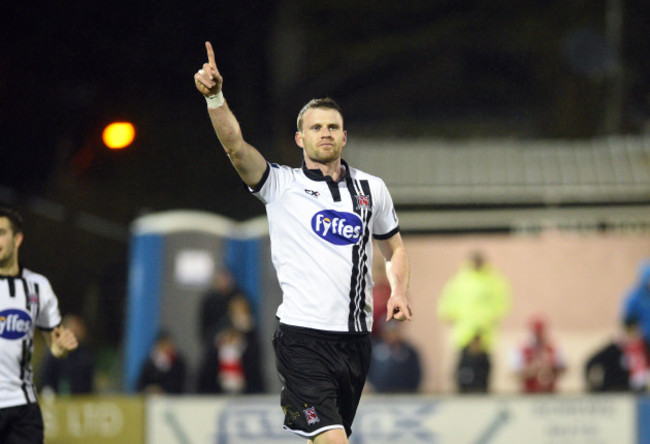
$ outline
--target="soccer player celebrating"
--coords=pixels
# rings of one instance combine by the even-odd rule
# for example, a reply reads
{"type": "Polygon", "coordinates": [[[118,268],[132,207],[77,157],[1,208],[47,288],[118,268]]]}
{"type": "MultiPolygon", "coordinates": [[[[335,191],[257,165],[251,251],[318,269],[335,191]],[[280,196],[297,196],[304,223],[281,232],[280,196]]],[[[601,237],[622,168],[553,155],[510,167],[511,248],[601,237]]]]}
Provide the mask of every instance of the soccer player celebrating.
{"type": "Polygon", "coordinates": [[[22,218],[12,209],[0,208],[0,440],[4,443],[42,443],[44,439],[44,429],[41,411],[37,401],[31,362],[34,346],[33,336],[36,327],[42,330],[47,344],[54,357],[61,358],[78,346],[77,339],[71,331],[60,326],[61,320],[57,299],[47,278],[20,266],[18,258],[18,251],[23,239],[22,218]]]}
{"type": "Polygon", "coordinates": [[[406,297],[409,273],[408,259],[399,231],[398,221],[389,192],[381,179],[349,166],[341,157],[347,139],[341,108],[330,98],[310,100],[298,114],[295,142],[303,150],[304,158],[301,169],[268,163],[260,152],[244,140],[238,122],[226,103],[222,90],[223,79],[217,68],[211,43],[205,42],[208,60],[194,76],[196,88],[206,97],[209,116],[217,136],[232,164],[251,192],[265,204],[270,231],[272,259],[283,294],[282,302],[277,311],[279,326],[273,338],[278,373],[282,382],[281,405],[285,415],[284,428],[317,443],[347,443],[369,367],[371,348],[369,334],[372,329],[372,237],[376,239],[386,262],[387,277],[391,286],[391,296],[388,301],[386,321],[411,319],[411,310],[406,297]]]}

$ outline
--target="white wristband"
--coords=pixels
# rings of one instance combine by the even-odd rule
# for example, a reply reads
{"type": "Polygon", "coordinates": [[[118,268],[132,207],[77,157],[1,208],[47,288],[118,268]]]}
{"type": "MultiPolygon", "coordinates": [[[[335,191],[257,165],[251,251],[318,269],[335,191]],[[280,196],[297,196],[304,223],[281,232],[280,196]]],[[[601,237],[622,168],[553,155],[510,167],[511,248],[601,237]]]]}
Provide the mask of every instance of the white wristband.
{"type": "Polygon", "coordinates": [[[207,105],[207,107],[211,109],[215,109],[220,107],[225,103],[225,99],[221,90],[218,94],[210,96],[206,96],[205,98],[207,105]]]}

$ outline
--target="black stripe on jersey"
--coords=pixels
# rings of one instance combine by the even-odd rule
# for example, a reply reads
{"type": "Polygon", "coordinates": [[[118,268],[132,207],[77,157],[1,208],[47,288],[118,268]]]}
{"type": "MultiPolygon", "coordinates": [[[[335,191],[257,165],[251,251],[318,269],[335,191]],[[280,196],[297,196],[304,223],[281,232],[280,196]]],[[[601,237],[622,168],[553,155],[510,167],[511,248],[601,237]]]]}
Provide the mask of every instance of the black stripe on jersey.
{"type": "Polygon", "coordinates": [[[340,189],[339,191],[338,183],[333,181],[330,176],[326,176],[326,182],[330,191],[332,198],[334,202],[340,202],[341,200],[340,189]]]}
{"type": "Polygon", "coordinates": [[[21,388],[25,396],[27,403],[30,403],[30,399],[26,379],[26,373],[28,370],[30,356],[29,347],[29,340],[22,340],[22,352],[20,364],[20,379],[22,382],[21,388]]]}
{"type": "MultiPolygon", "coordinates": [[[[31,359],[33,343],[33,338],[29,338],[22,341],[22,351],[20,363],[20,378],[22,382],[21,387],[27,403],[31,403],[35,401],[34,396],[30,389],[30,384],[28,384],[29,377],[27,376],[31,371],[31,359]]],[[[33,316],[32,307],[32,302],[30,296],[32,294],[31,287],[36,284],[22,277],[17,278],[22,284],[26,310],[33,316]]],[[[38,304],[36,308],[38,309],[38,304]]]]}
{"type": "Polygon", "coordinates": [[[372,213],[370,204],[372,201],[369,184],[367,180],[359,181],[364,196],[366,196],[368,200],[368,205],[363,207],[359,204],[363,216],[364,232],[361,244],[361,271],[360,275],[361,279],[359,285],[358,298],[359,302],[357,306],[359,313],[358,319],[363,332],[367,332],[366,313],[364,309],[366,304],[365,292],[366,284],[366,278],[368,270],[368,257],[366,247],[370,238],[369,225],[370,227],[370,218],[372,213]]]}
{"type": "MultiPolygon", "coordinates": [[[[363,332],[367,332],[366,313],[364,309],[366,304],[365,292],[366,284],[366,277],[368,270],[368,258],[365,246],[367,245],[369,238],[369,230],[365,228],[361,246],[360,275],[359,273],[360,278],[359,287],[357,293],[357,298],[358,302],[356,308],[358,312],[358,316],[354,317],[358,320],[359,326],[363,332]]],[[[370,211],[364,210],[365,213],[364,222],[367,228],[370,216],[370,211]]]]}
{"type": "Polygon", "coordinates": [[[370,198],[370,190],[367,181],[354,181],[348,176],[346,180],[353,204],[354,212],[359,215],[363,222],[364,226],[364,232],[359,242],[352,248],[352,269],[350,285],[350,299],[348,324],[351,332],[368,332],[364,308],[366,303],[365,298],[365,277],[368,269],[367,267],[368,257],[366,253],[366,246],[369,239],[369,223],[371,212],[369,206],[362,207],[358,202],[357,196],[363,193],[370,198]]]}
{"type": "Polygon", "coordinates": [[[7,278],[7,282],[8,284],[10,297],[14,297],[16,296],[16,292],[14,279],[13,277],[9,277],[7,278]]]}
{"type": "MultiPolygon", "coordinates": [[[[352,249],[352,266],[350,282],[349,305],[348,325],[349,331],[353,332],[357,331],[355,317],[356,311],[356,299],[359,271],[359,246],[362,241],[361,239],[352,249]]],[[[361,212],[356,203],[356,192],[355,185],[349,175],[346,175],[346,184],[352,200],[354,212],[361,216],[361,212]]]]}
{"type": "Polygon", "coordinates": [[[350,299],[349,306],[348,327],[349,331],[354,332],[358,331],[356,321],[357,305],[357,299],[356,295],[358,291],[357,284],[358,286],[359,264],[359,246],[357,243],[352,250],[352,268],[349,298],[350,299]]]}
{"type": "MultiPolygon", "coordinates": [[[[267,165],[262,177],[259,182],[259,183],[254,186],[255,187],[250,187],[250,189],[251,193],[255,193],[259,192],[269,176],[271,165],[267,161],[267,165]]],[[[273,164],[274,167],[277,167],[277,164],[273,164]]]]}
{"type": "Polygon", "coordinates": [[[40,311],[40,305],[41,307],[40,300],[40,287],[38,283],[34,283],[34,288],[35,292],[34,293],[36,297],[36,304],[37,306],[35,319],[39,317],[40,311]]]}
{"type": "Polygon", "coordinates": [[[385,240],[390,238],[400,232],[399,226],[398,226],[386,234],[380,235],[373,235],[374,239],[381,240],[385,240]]]}
{"type": "Polygon", "coordinates": [[[320,169],[308,169],[304,161],[302,164],[302,170],[306,177],[315,181],[325,181],[327,185],[334,202],[341,202],[341,197],[338,183],[344,179],[350,190],[350,181],[351,179],[348,166],[346,162],[342,160],[341,163],[346,169],[344,177],[336,181],[333,180],[331,176],[325,176],[320,169]]]}
{"type": "Polygon", "coordinates": [[[25,302],[26,310],[31,313],[30,301],[28,283],[26,279],[20,278],[21,282],[22,282],[25,300],[25,302]]]}

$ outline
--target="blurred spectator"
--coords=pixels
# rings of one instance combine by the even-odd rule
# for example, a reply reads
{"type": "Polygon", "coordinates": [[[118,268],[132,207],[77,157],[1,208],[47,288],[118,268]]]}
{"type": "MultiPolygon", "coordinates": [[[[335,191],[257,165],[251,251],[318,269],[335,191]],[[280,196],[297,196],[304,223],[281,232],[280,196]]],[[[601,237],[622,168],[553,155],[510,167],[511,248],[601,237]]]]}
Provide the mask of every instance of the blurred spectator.
{"type": "Polygon", "coordinates": [[[490,358],[482,343],[480,333],[475,335],[468,345],[463,348],[460,354],[456,371],[456,380],[457,388],[459,393],[487,393],[489,388],[489,381],[491,369],[491,363],[490,358]]]}
{"type": "Polygon", "coordinates": [[[210,347],[216,334],[227,326],[229,322],[228,317],[228,309],[230,301],[239,296],[243,297],[243,293],[238,287],[234,278],[228,268],[222,268],[216,272],[213,280],[213,284],[209,291],[204,295],[199,312],[199,334],[204,345],[210,347]]]}
{"type": "Polygon", "coordinates": [[[165,331],[161,331],[158,336],[147,359],[144,363],[137,384],[137,389],[139,392],[154,393],[178,394],[183,393],[185,389],[186,367],[185,361],[178,349],[170,334],[165,331]]]}
{"type": "Polygon", "coordinates": [[[646,344],[642,337],[639,325],[633,318],[629,318],[624,324],[622,332],[611,342],[593,354],[588,360],[585,366],[585,377],[588,390],[592,392],[645,391],[648,385],[649,362],[646,344]]]}
{"type": "MultiPolygon", "coordinates": [[[[511,305],[510,286],[507,280],[501,273],[488,263],[483,253],[478,250],[471,254],[469,263],[462,265],[460,269],[444,286],[438,303],[438,315],[441,320],[449,322],[453,325],[451,338],[462,360],[462,353],[472,341],[476,340],[477,332],[480,332],[480,347],[488,359],[495,341],[496,329],[500,321],[508,314],[511,305]]],[[[476,348],[476,344],[472,349],[468,349],[466,358],[473,357],[472,351],[476,348]]]]}
{"type": "Polygon", "coordinates": [[[377,392],[386,393],[405,393],[417,391],[421,380],[421,365],[418,351],[407,341],[401,335],[401,324],[393,322],[384,325],[379,331],[378,336],[373,341],[373,349],[368,377],[368,381],[373,389],[377,392]]]}
{"type": "Polygon", "coordinates": [[[199,371],[198,386],[198,393],[227,393],[231,394],[254,393],[261,393],[264,389],[260,365],[260,349],[258,335],[249,303],[243,296],[239,295],[232,298],[227,306],[226,319],[222,329],[214,335],[212,340],[207,348],[199,371]]]}
{"type": "Polygon", "coordinates": [[[59,394],[85,394],[92,393],[94,388],[94,373],[95,367],[93,349],[87,344],[87,330],[85,320],[78,315],[68,314],[62,318],[62,325],[73,332],[78,341],[78,347],[74,350],[70,351],[66,357],[57,359],[49,351],[44,357],[40,371],[40,386],[43,393],[53,392],[59,394]]]}
{"type": "Polygon", "coordinates": [[[547,324],[540,316],[530,320],[528,337],[511,355],[511,366],[521,383],[521,391],[525,393],[551,393],[556,391],[556,384],[559,378],[566,370],[566,360],[562,351],[549,337],[547,324]]]}
{"type": "Polygon", "coordinates": [[[628,291],[623,300],[622,313],[623,322],[633,320],[639,324],[641,332],[646,344],[650,344],[650,259],[645,259],[640,262],[638,269],[637,281],[628,291]]]}

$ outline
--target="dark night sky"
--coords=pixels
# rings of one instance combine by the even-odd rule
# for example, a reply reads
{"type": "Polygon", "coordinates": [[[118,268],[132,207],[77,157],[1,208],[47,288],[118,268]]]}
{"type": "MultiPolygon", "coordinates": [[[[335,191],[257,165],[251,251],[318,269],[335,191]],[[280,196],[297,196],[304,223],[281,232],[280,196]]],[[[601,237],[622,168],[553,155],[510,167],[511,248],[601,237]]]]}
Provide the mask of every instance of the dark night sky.
{"type": "MultiPolygon", "coordinates": [[[[328,2],[249,1],[117,1],[107,2],[37,2],[28,6],[11,1],[0,8],[0,117],[3,123],[0,185],[17,192],[6,202],[25,210],[28,237],[20,256],[35,269],[49,276],[66,307],[89,315],[116,305],[111,319],[98,322],[105,332],[121,328],[120,313],[124,292],[128,243],[86,233],[75,224],[77,214],[84,212],[124,227],[143,212],[182,208],[209,211],[240,219],[264,213],[262,205],[247,194],[217,144],[192,76],[205,60],[203,41],[212,41],[224,80],[224,91],[249,141],[264,151],[271,160],[298,164],[300,154],[293,144],[295,115],[303,103],[315,96],[333,95],[346,111],[346,126],[351,135],[387,136],[569,138],[603,135],[603,111],[610,99],[613,82],[609,69],[605,11],[615,1],[593,0],[530,2],[465,1],[461,2],[340,0],[328,2]],[[138,132],[135,144],[119,153],[103,149],[100,138],[103,125],[118,118],[135,122],[138,132]],[[58,219],[31,212],[29,204],[36,196],[61,205],[65,213],[58,219]],[[89,294],[100,295],[91,304],[89,294]]],[[[618,133],[639,133],[647,125],[649,109],[650,54],[646,44],[650,7],[646,0],[625,1],[620,59],[622,94],[618,133]]]]}
{"type": "MultiPolygon", "coordinates": [[[[233,176],[219,157],[205,150],[214,141],[191,76],[204,60],[203,40],[213,41],[225,80],[225,92],[249,140],[286,162],[299,156],[291,147],[295,111],[312,96],[330,94],[343,104],[350,131],[384,135],[466,135],[469,127],[483,135],[537,137],[587,137],[601,134],[603,99],[608,93],[606,61],[593,53],[604,53],[606,1],[548,2],[515,6],[483,1],[442,3],[421,1],[406,2],[358,1],[307,2],[257,1],[182,2],[161,0],[145,1],[88,2],[77,6],[61,6],[53,2],[40,2],[29,10],[14,4],[4,6],[0,94],[2,119],[7,132],[1,157],[17,167],[3,173],[2,182],[18,190],[40,194],[51,191],[53,174],[77,174],[92,187],[129,188],[138,209],[187,205],[242,218],[258,212],[247,204],[227,210],[199,190],[235,184],[222,178],[203,178],[212,174],[233,176]],[[138,126],[139,138],[128,153],[105,153],[97,136],[104,124],[115,118],[132,119],[138,126]]],[[[643,44],[650,7],[639,0],[625,2],[622,55],[625,79],[623,131],[640,131],[648,109],[648,51],[643,44]]],[[[112,209],[118,222],[127,223],[135,212],[112,209]]]]}
{"type": "MultiPolygon", "coordinates": [[[[254,71],[263,72],[264,56],[261,44],[251,45],[249,39],[265,40],[265,26],[254,26],[247,39],[232,39],[247,17],[257,24],[271,7],[257,6],[249,11],[240,10],[231,22],[206,2],[193,2],[178,8],[175,2],[152,2],[91,2],[70,10],[48,3],[38,13],[10,22],[6,34],[12,37],[13,43],[3,50],[3,121],[8,122],[9,141],[3,148],[3,156],[18,166],[3,177],[3,182],[17,189],[32,193],[48,192],[55,173],[73,174],[81,185],[101,190],[105,186],[130,189],[131,198],[141,198],[136,207],[164,208],[166,200],[174,207],[182,204],[174,198],[190,199],[189,205],[215,210],[213,205],[193,199],[192,186],[182,179],[184,175],[196,179],[198,166],[208,169],[200,158],[213,141],[200,97],[193,87],[192,75],[205,58],[203,44],[206,39],[217,41],[223,63],[237,58],[237,53],[252,58],[254,71]],[[128,151],[107,153],[100,144],[99,135],[104,125],[114,119],[130,119],[138,128],[138,140],[128,151]],[[151,181],[143,180],[145,175],[153,177],[151,181]]],[[[111,212],[120,223],[129,222],[134,210],[112,208],[111,212]]],[[[228,9],[237,10],[236,2],[221,2],[228,9]]],[[[199,185],[205,187],[219,185],[212,180],[199,185]]],[[[210,158],[212,163],[223,159],[210,158]]]]}

